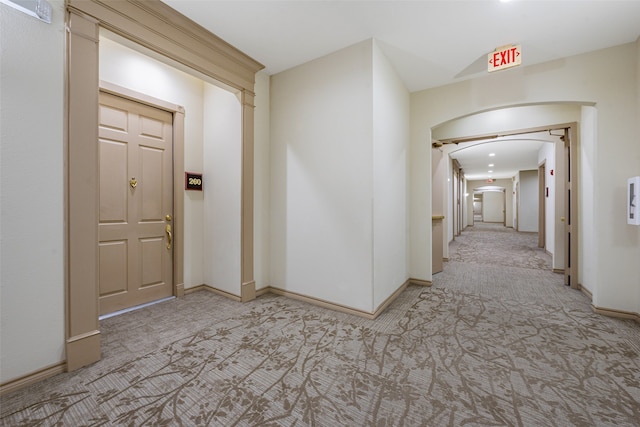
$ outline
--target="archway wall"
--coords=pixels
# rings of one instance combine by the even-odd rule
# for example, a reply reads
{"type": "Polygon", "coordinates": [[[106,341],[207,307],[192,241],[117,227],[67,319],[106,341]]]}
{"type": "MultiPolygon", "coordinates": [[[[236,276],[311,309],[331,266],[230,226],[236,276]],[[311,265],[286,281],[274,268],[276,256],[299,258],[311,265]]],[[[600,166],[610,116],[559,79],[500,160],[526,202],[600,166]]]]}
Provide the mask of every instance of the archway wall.
{"type": "MultiPolygon", "coordinates": [[[[431,273],[428,269],[431,243],[428,224],[432,211],[430,170],[423,165],[430,165],[432,132],[442,138],[446,137],[447,122],[476,113],[518,106],[545,105],[544,111],[561,113],[566,108],[565,113],[580,122],[582,118],[582,106],[596,106],[597,117],[595,137],[588,141],[581,141],[581,152],[586,150],[594,155],[591,173],[580,172],[581,194],[587,186],[593,190],[593,198],[587,206],[584,199],[580,199],[580,211],[593,211],[592,224],[582,224],[582,241],[589,240],[594,245],[586,249],[580,242],[583,255],[583,264],[591,264],[589,281],[593,282],[593,304],[598,307],[635,313],[640,312],[640,303],[637,290],[640,267],[635,260],[640,259],[640,228],[633,228],[624,222],[625,214],[624,193],[627,178],[638,174],[637,167],[640,162],[640,147],[637,143],[639,135],[637,123],[638,109],[637,42],[623,45],[536,65],[501,72],[475,79],[414,93],[411,100],[411,267],[411,276],[431,281],[431,273]]],[[[563,116],[550,121],[548,116],[529,116],[531,127],[574,121],[563,116]]],[[[478,130],[468,134],[474,135],[506,129],[495,129],[500,123],[489,124],[481,131],[482,120],[478,120],[478,130]]],[[[579,281],[585,272],[579,270],[579,281]]]]}

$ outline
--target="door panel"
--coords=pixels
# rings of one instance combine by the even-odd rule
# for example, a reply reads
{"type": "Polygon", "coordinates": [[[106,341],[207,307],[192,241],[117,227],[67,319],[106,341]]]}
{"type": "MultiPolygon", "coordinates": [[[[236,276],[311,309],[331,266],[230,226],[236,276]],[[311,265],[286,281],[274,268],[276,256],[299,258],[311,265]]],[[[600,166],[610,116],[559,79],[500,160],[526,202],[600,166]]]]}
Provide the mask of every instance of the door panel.
{"type": "Polygon", "coordinates": [[[99,246],[100,314],[109,313],[169,296],[173,294],[172,271],[172,248],[168,241],[166,228],[170,223],[168,215],[173,215],[172,180],[172,113],[101,92],[99,114],[100,193],[99,246]]]}
{"type": "Polygon", "coordinates": [[[127,181],[127,144],[116,141],[101,139],[99,145],[99,157],[102,163],[111,165],[109,168],[105,167],[100,168],[100,212],[99,221],[102,223],[113,222],[127,222],[127,187],[120,184],[127,181]]]}
{"type": "Polygon", "coordinates": [[[127,241],[110,241],[100,243],[99,248],[99,259],[100,275],[99,279],[100,295],[110,295],[123,292],[126,290],[128,268],[127,267],[127,241]]]}
{"type": "Polygon", "coordinates": [[[141,180],[144,184],[141,189],[141,221],[156,221],[161,220],[166,213],[163,209],[163,200],[162,196],[163,192],[163,161],[165,154],[163,150],[147,147],[141,147],[139,152],[141,175],[141,180]]]}
{"type": "Polygon", "coordinates": [[[164,239],[160,238],[149,238],[147,239],[141,239],[140,244],[142,257],[141,272],[141,286],[143,287],[161,284],[163,281],[164,259],[163,254],[165,250],[164,245],[164,239]]]}

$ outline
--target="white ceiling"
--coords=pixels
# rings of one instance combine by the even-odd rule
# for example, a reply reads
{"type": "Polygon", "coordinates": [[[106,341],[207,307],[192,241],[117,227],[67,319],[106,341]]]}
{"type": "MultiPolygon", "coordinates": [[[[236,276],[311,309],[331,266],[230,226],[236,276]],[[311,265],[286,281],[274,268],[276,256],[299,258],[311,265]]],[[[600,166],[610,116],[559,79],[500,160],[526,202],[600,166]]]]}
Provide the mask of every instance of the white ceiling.
{"type": "MultiPolygon", "coordinates": [[[[640,0],[514,0],[504,3],[498,0],[390,0],[386,1],[348,0],[321,1],[313,0],[162,0],[167,4],[263,64],[268,74],[275,74],[365,40],[373,38],[393,65],[410,92],[418,91],[484,75],[487,71],[487,54],[497,47],[509,44],[520,44],[522,48],[522,67],[635,41],[640,35],[640,0]]],[[[454,152],[469,179],[486,179],[489,169],[494,178],[511,178],[518,170],[537,169],[537,152],[545,138],[540,135],[520,135],[518,141],[460,144],[459,148],[471,145],[475,147],[454,152]],[[488,161],[488,152],[496,152],[495,161],[488,161]],[[490,169],[488,163],[496,164],[490,169]]]]}
{"type": "Polygon", "coordinates": [[[497,47],[509,44],[521,44],[523,66],[635,41],[640,34],[640,0],[590,0],[515,0],[505,3],[498,0],[449,0],[379,1],[353,0],[331,1],[303,0],[230,0],[162,0],[167,4],[265,65],[267,73],[274,74],[370,38],[375,39],[411,92],[438,86],[473,77],[486,73],[486,55],[497,47]]]}
{"type": "Polygon", "coordinates": [[[516,175],[517,171],[538,169],[538,152],[544,143],[553,143],[559,141],[559,135],[562,131],[553,131],[553,136],[548,132],[541,132],[515,136],[501,137],[490,140],[461,143],[449,150],[451,157],[457,159],[463,169],[465,177],[469,180],[485,180],[489,178],[498,179],[510,178],[516,175]],[[493,152],[494,156],[490,156],[493,152]]]}

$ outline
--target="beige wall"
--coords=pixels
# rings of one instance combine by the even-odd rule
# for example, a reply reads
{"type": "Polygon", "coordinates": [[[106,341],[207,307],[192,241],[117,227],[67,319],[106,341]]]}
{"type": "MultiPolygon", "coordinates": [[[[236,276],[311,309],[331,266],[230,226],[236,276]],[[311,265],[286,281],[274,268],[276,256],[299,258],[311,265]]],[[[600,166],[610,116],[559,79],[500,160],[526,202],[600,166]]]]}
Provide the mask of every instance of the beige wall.
{"type": "Polygon", "coordinates": [[[65,251],[64,202],[64,1],[52,0],[52,21],[50,25],[0,3],[0,93],[0,233],[0,383],[17,377],[64,361],[65,328],[64,307],[64,255],[65,251]]]}
{"type": "Polygon", "coordinates": [[[372,224],[371,199],[373,187],[372,160],[372,54],[370,41],[358,44],[275,75],[271,79],[271,264],[272,286],[366,311],[372,310],[371,285],[372,281],[371,236],[372,224]]]}
{"type": "Polygon", "coordinates": [[[271,82],[271,272],[272,286],[370,313],[407,280],[407,176],[409,95],[392,68],[373,40],[369,40],[272,76],[271,82]]]}

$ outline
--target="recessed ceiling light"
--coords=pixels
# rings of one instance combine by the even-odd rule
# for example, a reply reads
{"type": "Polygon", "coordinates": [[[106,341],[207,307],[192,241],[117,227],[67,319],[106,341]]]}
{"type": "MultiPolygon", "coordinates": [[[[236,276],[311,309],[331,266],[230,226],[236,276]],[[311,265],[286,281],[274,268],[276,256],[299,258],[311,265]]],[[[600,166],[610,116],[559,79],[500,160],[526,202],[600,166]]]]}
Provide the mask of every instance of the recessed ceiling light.
{"type": "Polygon", "coordinates": [[[488,167],[492,167],[495,165],[493,164],[489,164],[488,167]]]}
{"type": "Polygon", "coordinates": [[[495,155],[495,153],[491,153],[490,152],[489,157],[494,157],[495,155]]]}
{"type": "Polygon", "coordinates": [[[489,170],[488,173],[493,173],[493,170],[489,170]]]}

